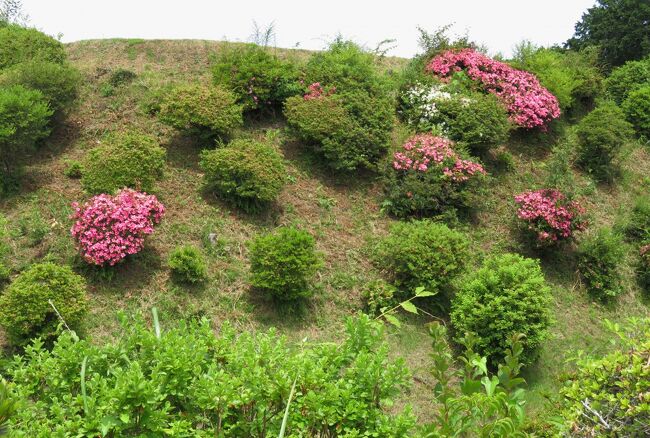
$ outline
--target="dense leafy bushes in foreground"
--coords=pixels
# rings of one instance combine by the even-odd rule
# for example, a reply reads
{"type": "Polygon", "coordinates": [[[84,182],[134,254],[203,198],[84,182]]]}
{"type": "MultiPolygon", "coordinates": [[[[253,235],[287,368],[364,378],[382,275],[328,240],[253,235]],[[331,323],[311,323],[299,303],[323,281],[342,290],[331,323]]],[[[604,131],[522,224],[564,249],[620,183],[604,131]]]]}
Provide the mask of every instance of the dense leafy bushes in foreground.
{"type": "Polygon", "coordinates": [[[65,320],[69,327],[76,328],[82,321],[88,308],[86,300],[86,287],[84,279],[76,274],[67,266],[58,266],[52,263],[42,263],[33,265],[17,277],[0,297],[0,323],[14,344],[26,344],[34,337],[38,336],[50,340],[57,332],[57,328],[61,321],[57,313],[65,320]]]}
{"type": "Polygon", "coordinates": [[[166,151],[160,147],[156,139],[139,131],[114,133],[106,138],[103,144],[90,151],[82,176],[81,183],[84,189],[90,194],[113,194],[117,190],[127,187],[148,192],[153,190],[155,182],[163,177],[165,165],[166,151]]]}
{"type": "Polygon", "coordinates": [[[14,398],[26,401],[9,424],[16,435],[28,437],[60,435],[111,436],[277,437],[293,382],[297,390],[289,407],[286,436],[406,437],[415,420],[408,411],[390,416],[384,410],[408,384],[408,374],[402,360],[392,361],[383,342],[381,325],[363,316],[347,321],[343,343],[308,344],[296,350],[273,331],[263,334],[239,334],[226,322],[216,336],[207,320],[183,324],[163,332],[159,338],[140,323],[124,322],[122,336],[113,344],[97,346],[85,341],[75,342],[71,334],[63,333],[50,352],[38,342],[27,348],[24,357],[16,357],[4,376],[12,381],[10,389],[14,398]]]}
{"type": "Polygon", "coordinates": [[[463,285],[453,300],[452,305],[451,321],[459,337],[471,332],[477,336],[474,347],[479,354],[487,357],[492,364],[499,363],[507,354],[509,339],[515,334],[520,333],[525,336],[522,340],[523,347],[522,362],[529,364],[536,357],[538,348],[546,338],[551,321],[550,307],[552,298],[551,290],[547,285],[537,260],[525,258],[515,254],[504,254],[488,258],[479,269],[464,279],[463,285]]]}

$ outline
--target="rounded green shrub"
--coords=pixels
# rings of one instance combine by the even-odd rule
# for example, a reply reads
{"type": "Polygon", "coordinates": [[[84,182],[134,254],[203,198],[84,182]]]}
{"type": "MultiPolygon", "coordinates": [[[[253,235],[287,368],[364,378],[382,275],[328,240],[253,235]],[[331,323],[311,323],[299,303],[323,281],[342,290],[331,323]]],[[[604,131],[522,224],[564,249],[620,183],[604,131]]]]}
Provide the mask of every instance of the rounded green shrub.
{"type": "Polygon", "coordinates": [[[289,98],[285,105],[285,114],[289,126],[296,136],[312,147],[324,157],[327,166],[336,170],[353,170],[360,167],[373,168],[389,148],[394,119],[392,103],[386,96],[373,96],[364,91],[356,91],[331,95],[313,99],[306,99],[298,96],[289,98]]]}
{"type": "Polygon", "coordinates": [[[606,93],[608,97],[614,100],[617,104],[621,104],[631,92],[645,85],[650,84],[650,58],[637,61],[630,61],[623,65],[613,70],[608,78],[604,82],[606,93]]]}
{"type": "Polygon", "coordinates": [[[382,309],[386,309],[395,306],[396,302],[395,295],[396,289],[393,285],[382,279],[374,280],[365,285],[362,291],[362,296],[364,300],[364,309],[369,315],[374,316],[378,315],[382,313],[382,309]]]}
{"type": "Polygon", "coordinates": [[[173,276],[180,281],[188,283],[196,283],[204,280],[207,275],[207,268],[205,260],[199,249],[194,246],[188,245],[176,247],[171,253],[168,260],[168,264],[173,276]]]}
{"type": "Polygon", "coordinates": [[[228,47],[218,55],[212,68],[213,77],[215,84],[221,85],[233,91],[237,97],[237,102],[249,110],[272,109],[280,106],[287,98],[301,93],[302,88],[299,82],[297,67],[291,62],[281,59],[267,49],[254,44],[248,44],[241,46],[228,47]]]}
{"type": "Polygon", "coordinates": [[[281,227],[271,233],[259,236],[250,244],[251,284],[276,299],[284,301],[290,301],[311,296],[314,292],[310,286],[310,281],[322,264],[320,255],[315,251],[315,240],[308,232],[291,227],[281,227]]]}
{"type": "Polygon", "coordinates": [[[625,226],[625,231],[630,240],[638,242],[645,242],[650,243],[650,196],[646,195],[643,195],[636,198],[631,212],[625,226]]]}
{"type": "Polygon", "coordinates": [[[622,108],[628,120],[634,127],[637,133],[647,139],[650,139],[650,84],[649,84],[631,92],[622,104],[622,108]]]}
{"type": "Polygon", "coordinates": [[[604,301],[614,298],[623,292],[621,269],[621,264],[625,254],[623,239],[610,229],[600,229],[594,234],[588,237],[580,243],[578,253],[578,269],[584,282],[587,292],[593,297],[599,300],[604,301]]]}
{"type": "Polygon", "coordinates": [[[81,180],[82,187],[90,194],[106,193],[111,194],[120,189],[127,187],[146,192],[152,191],[156,181],[162,178],[165,166],[166,153],[164,149],[160,147],[156,139],[152,137],[137,131],[130,131],[110,134],[101,145],[90,151],[81,180]]]}
{"type": "Polygon", "coordinates": [[[0,28],[0,70],[23,62],[38,60],[47,61],[57,63],[63,63],[66,58],[65,50],[63,44],[57,40],[33,28],[28,28],[17,25],[9,25],[0,28]]]}
{"type": "Polygon", "coordinates": [[[524,349],[522,356],[522,363],[530,363],[536,356],[538,348],[546,337],[551,321],[550,307],[552,300],[551,290],[547,285],[537,260],[525,258],[516,254],[503,254],[488,258],[479,269],[467,276],[463,281],[463,285],[452,301],[451,321],[459,339],[467,333],[472,333],[477,336],[475,348],[477,353],[488,358],[491,363],[499,363],[505,356],[509,338],[514,334],[526,335],[522,340],[524,349]]]}
{"type": "Polygon", "coordinates": [[[505,108],[492,94],[473,93],[468,96],[440,101],[436,106],[439,112],[435,118],[437,123],[442,124],[445,136],[459,143],[466,145],[475,153],[482,153],[494,147],[502,145],[508,140],[512,126],[505,108]]]}
{"type": "Polygon", "coordinates": [[[577,151],[577,164],[600,181],[611,181],[618,172],[618,160],[622,147],[631,137],[633,133],[632,126],[625,120],[625,116],[618,106],[611,102],[604,102],[582,119],[576,127],[577,151]]]}
{"type": "Polygon", "coordinates": [[[61,266],[51,263],[42,263],[33,265],[21,274],[11,283],[0,297],[0,323],[13,343],[20,345],[37,336],[48,338],[54,336],[61,321],[52,306],[53,305],[69,327],[73,329],[78,327],[87,311],[88,307],[86,299],[86,286],[82,277],[76,274],[68,266],[61,266]]]}
{"type": "Polygon", "coordinates": [[[280,193],[286,183],[286,171],[283,158],[274,148],[264,143],[252,140],[240,139],[232,142],[226,146],[211,150],[205,150],[201,155],[200,165],[204,172],[204,179],[206,188],[246,211],[256,211],[274,201],[280,193]]]}
{"type": "Polygon", "coordinates": [[[52,112],[40,91],[27,89],[19,85],[7,87],[0,87],[0,157],[6,169],[15,169],[18,159],[33,149],[37,141],[49,135],[48,123],[52,112]]]}
{"type": "Polygon", "coordinates": [[[236,97],[232,92],[221,87],[199,84],[179,85],[172,89],[164,96],[160,105],[159,117],[161,121],[177,129],[186,131],[206,137],[219,137],[224,138],[230,136],[234,130],[242,125],[242,107],[236,103],[236,97]]]}
{"type": "Polygon", "coordinates": [[[72,179],[78,179],[82,177],[83,173],[83,165],[79,161],[73,160],[69,160],[66,162],[67,166],[64,171],[64,175],[72,179]]]}
{"type": "Polygon", "coordinates": [[[80,82],[80,76],[78,71],[70,65],[40,60],[33,60],[18,64],[2,72],[0,76],[0,85],[23,85],[24,87],[40,91],[52,110],[59,111],[69,106],[77,96],[78,87],[80,82]]]}
{"type": "Polygon", "coordinates": [[[108,82],[112,87],[118,87],[127,84],[131,82],[137,77],[136,73],[132,71],[127,69],[119,68],[111,73],[108,82]]]}
{"type": "Polygon", "coordinates": [[[389,234],[378,242],[372,254],[373,262],[386,273],[389,281],[399,289],[401,295],[397,298],[405,298],[413,296],[415,289],[421,286],[431,292],[447,292],[455,279],[464,271],[466,264],[469,259],[469,241],[463,233],[450,229],[447,225],[427,220],[419,220],[408,222],[398,222],[391,227],[389,234]]]}

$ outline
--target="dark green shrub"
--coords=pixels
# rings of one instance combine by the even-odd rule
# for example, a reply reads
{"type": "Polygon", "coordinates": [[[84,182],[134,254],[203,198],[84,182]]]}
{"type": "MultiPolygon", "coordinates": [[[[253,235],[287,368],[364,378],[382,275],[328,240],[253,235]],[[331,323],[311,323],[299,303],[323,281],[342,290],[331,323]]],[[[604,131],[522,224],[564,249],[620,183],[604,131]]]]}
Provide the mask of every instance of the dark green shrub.
{"type": "Polygon", "coordinates": [[[293,63],[279,58],[268,49],[252,44],[245,44],[226,48],[218,55],[212,68],[213,77],[215,84],[221,85],[233,91],[237,97],[237,102],[249,110],[267,109],[280,107],[287,98],[302,93],[302,87],[299,82],[298,71],[293,63]]]}
{"type": "Polygon", "coordinates": [[[88,307],[86,299],[86,287],[83,278],[76,274],[68,266],[59,266],[52,263],[34,264],[21,274],[11,283],[0,297],[0,323],[11,340],[15,344],[22,344],[37,336],[49,339],[57,333],[57,327],[62,322],[51,305],[53,304],[58,312],[69,327],[74,329],[81,323],[88,307]]]}
{"type": "Polygon", "coordinates": [[[49,350],[39,343],[27,349],[25,355],[9,362],[3,369],[3,376],[10,380],[17,399],[26,401],[10,420],[9,426],[16,434],[31,437],[51,436],[54,429],[63,436],[76,436],[82,431],[89,436],[144,437],[182,436],[187,437],[278,437],[287,407],[286,436],[319,436],[342,437],[366,436],[404,438],[412,435],[415,419],[409,411],[392,406],[392,400],[408,388],[411,379],[402,358],[391,360],[380,323],[363,315],[346,320],[345,332],[335,334],[336,342],[307,342],[297,348],[274,330],[254,333],[238,330],[226,321],[215,331],[207,319],[176,324],[168,320],[159,339],[141,320],[124,319],[116,337],[104,342],[75,341],[65,332],[49,350]],[[80,389],[81,362],[87,363],[84,391],[80,389]],[[294,379],[297,383],[293,398],[288,401],[294,379]]]}
{"type": "Polygon", "coordinates": [[[330,44],[327,50],[314,53],[307,63],[305,70],[305,84],[319,83],[327,87],[334,86],[338,92],[353,92],[364,91],[372,95],[386,94],[388,85],[386,78],[380,72],[373,54],[365,51],[358,45],[350,41],[345,41],[339,38],[330,44]]]}
{"type": "Polygon", "coordinates": [[[199,249],[194,246],[188,245],[176,247],[171,253],[168,260],[168,264],[173,276],[182,282],[195,283],[202,281],[207,277],[207,269],[205,260],[199,249]]]}
{"type": "Polygon", "coordinates": [[[625,228],[626,235],[633,241],[650,243],[650,196],[646,195],[642,195],[636,199],[625,228]]]}
{"type": "Polygon", "coordinates": [[[467,333],[472,333],[477,336],[475,348],[479,354],[487,357],[492,364],[500,362],[506,354],[509,339],[518,332],[525,336],[522,340],[523,346],[522,363],[531,363],[536,356],[538,348],[546,337],[551,321],[550,307],[552,300],[551,290],[547,285],[537,260],[530,259],[514,254],[504,254],[488,258],[479,269],[468,275],[459,291],[452,301],[451,320],[459,339],[467,333]]]}
{"type": "Polygon", "coordinates": [[[152,191],[156,181],[162,178],[165,166],[166,153],[164,149],[160,147],[156,139],[145,134],[135,131],[115,133],[107,137],[102,145],[97,147],[90,151],[88,159],[84,166],[84,171],[81,181],[83,188],[90,194],[106,193],[111,194],[120,189],[127,187],[146,192],[152,191]]]}
{"type": "Polygon", "coordinates": [[[230,136],[234,130],[242,125],[242,107],[236,103],[236,97],[232,92],[221,87],[199,84],[181,85],[170,90],[163,99],[160,105],[159,118],[165,123],[177,129],[209,138],[216,137],[224,138],[230,136]]]}
{"type": "Polygon", "coordinates": [[[127,84],[133,81],[137,76],[133,71],[126,69],[121,68],[112,72],[109,78],[108,82],[111,86],[116,87],[122,86],[127,84]]]}
{"type": "Polygon", "coordinates": [[[77,179],[81,178],[83,174],[83,165],[78,161],[74,160],[70,160],[66,162],[67,166],[64,171],[64,175],[68,177],[68,178],[77,179]]]}
{"type": "Polygon", "coordinates": [[[632,92],[641,87],[650,83],[650,58],[638,61],[631,61],[613,70],[608,78],[604,82],[606,93],[608,97],[614,100],[617,104],[621,104],[627,97],[632,92]]]}
{"type": "Polygon", "coordinates": [[[0,27],[0,70],[24,62],[38,60],[47,61],[57,63],[63,63],[66,58],[65,50],[63,44],[55,39],[33,28],[27,28],[12,24],[4,27],[0,27]]]}
{"type": "Polygon", "coordinates": [[[578,253],[578,269],[584,281],[587,292],[593,297],[602,301],[606,301],[620,295],[623,291],[621,271],[621,264],[625,255],[623,239],[610,229],[601,229],[593,235],[588,237],[580,243],[578,253]]]}
{"type": "Polygon", "coordinates": [[[560,392],[562,399],[559,408],[559,416],[562,420],[562,430],[555,436],[596,437],[639,437],[648,436],[650,421],[650,400],[647,395],[650,391],[650,367],[647,363],[650,356],[650,318],[632,320],[623,324],[608,323],[607,326],[613,333],[610,339],[619,344],[615,350],[601,357],[580,355],[576,361],[577,369],[569,375],[565,385],[560,392]]]}
{"type": "Polygon", "coordinates": [[[636,270],[638,283],[642,290],[645,294],[650,295],[650,243],[640,248],[639,255],[640,259],[636,270]]]}
{"type": "Polygon", "coordinates": [[[375,97],[363,91],[357,91],[310,99],[296,96],[288,99],[285,105],[285,114],[289,125],[297,137],[313,147],[318,152],[324,156],[326,165],[337,170],[353,170],[360,167],[373,168],[379,160],[388,151],[394,119],[391,100],[384,96],[375,97]]]}
{"type": "Polygon", "coordinates": [[[8,87],[0,87],[0,158],[4,166],[4,172],[10,172],[16,169],[18,160],[33,149],[37,141],[49,135],[50,131],[48,127],[49,119],[53,111],[49,108],[40,91],[27,89],[19,85],[8,87]]]}
{"type": "Polygon", "coordinates": [[[282,227],[273,232],[258,237],[250,244],[251,276],[251,284],[278,300],[290,301],[311,296],[313,292],[310,283],[312,278],[322,264],[320,255],[315,251],[315,240],[308,232],[291,227],[282,227]]]}
{"type": "Polygon", "coordinates": [[[40,60],[22,62],[4,71],[0,77],[0,84],[6,86],[17,85],[21,85],[28,88],[40,91],[52,110],[59,111],[69,106],[77,96],[78,87],[81,79],[78,71],[70,65],[40,60]]]}
{"type": "Polygon", "coordinates": [[[417,287],[423,286],[429,292],[447,292],[455,279],[464,271],[466,264],[469,259],[469,241],[463,233],[450,229],[444,224],[426,220],[407,222],[398,222],[391,227],[389,235],[380,240],[374,249],[372,256],[374,262],[387,276],[388,280],[400,290],[400,298],[411,297],[417,287]]]}
{"type": "Polygon", "coordinates": [[[204,180],[207,189],[213,191],[218,195],[246,211],[255,211],[267,206],[277,198],[286,183],[286,170],[282,156],[271,146],[257,141],[241,139],[214,150],[205,150],[201,155],[200,165],[204,172],[204,180]]]}
{"type": "Polygon", "coordinates": [[[622,108],[628,120],[634,127],[637,133],[647,139],[650,139],[650,84],[630,92],[628,96],[622,104],[622,108]]]}
{"type": "Polygon", "coordinates": [[[625,120],[625,116],[618,106],[611,102],[606,102],[601,104],[581,120],[575,129],[578,149],[577,164],[600,181],[611,181],[617,174],[619,169],[617,161],[623,146],[631,137],[633,133],[631,125],[625,120]]]}

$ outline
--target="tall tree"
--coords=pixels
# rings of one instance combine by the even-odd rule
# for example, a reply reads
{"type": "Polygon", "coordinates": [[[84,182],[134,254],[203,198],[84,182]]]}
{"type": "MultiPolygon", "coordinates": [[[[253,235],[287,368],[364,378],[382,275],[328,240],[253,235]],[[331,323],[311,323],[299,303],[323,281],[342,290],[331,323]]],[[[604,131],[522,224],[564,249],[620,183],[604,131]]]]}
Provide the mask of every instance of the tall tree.
{"type": "Polygon", "coordinates": [[[575,35],[565,43],[571,49],[581,49],[588,46],[599,46],[601,50],[601,61],[612,67],[623,64],[627,61],[640,59],[650,54],[650,0],[597,0],[596,4],[585,13],[575,27],[575,35]]]}

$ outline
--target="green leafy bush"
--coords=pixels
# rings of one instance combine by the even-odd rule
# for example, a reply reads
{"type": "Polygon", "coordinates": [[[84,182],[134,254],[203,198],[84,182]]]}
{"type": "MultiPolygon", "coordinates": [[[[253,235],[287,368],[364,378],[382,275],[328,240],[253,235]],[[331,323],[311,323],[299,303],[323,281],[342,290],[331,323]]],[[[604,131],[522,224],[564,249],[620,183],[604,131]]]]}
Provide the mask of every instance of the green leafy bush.
{"type": "Polygon", "coordinates": [[[650,243],[640,248],[639,255],[639,259],[636,271],[638,283],[642,290],[646,295],[650,295],[650,243]]]}
{"type": "Polygon", "coordinates": [[[165,166],[166,153],[164,149],[160,147],[156,139],[152,137],[137,131],[114,133],[106,137],[103,144],[91,150],[84,166],[84,171],[81,181],[83,188],[90,194],[97,194],[104,193],[111,194],[120,189],[127,187],[146,192],[152,191],[156,181],[162,178],[165,166]]]}
{"type": "Polygon", "coordinates": [[[108,82],[111,86],[116,87],[122,86],[127,84],[131,82],[137,77],[136,73],[130,70],[121,68],[112,72],[109,78],[108,82]]]}
{"type": "Polygon", "coordinates": [[[646,242],[650,243],[650,196],[646,195],[643,195],[636,198],[634,205],[625,226],[626,235],[633,241],[640,242],[646,242]]]}
{"type": "Polygon", "coordinates": [[[347,92],[311,99],[296,96],[288,99],[285,105],[285,114],[288,123],[295,135],[324,156],[326,165],[337,170],[353,170],[360,167],[373,168],[384,154],[388,151],[394,118],[392,104],[386,96],[375,97],[363,91],[347,92]]]}
{"type": "Polygon", "coordinates": [[[236,103],[236,97],[232,92],[221,87],[199,84],[178,85],[167,93],[160,104],[159,118],[165,123],[177,129],[182,130],[208,138],[218,137],[223,138],[230,136],[235,129],[242,125],[242,107],[236,103]]]}
{"type": "Polygon", "coordinates": [[[68,178],[77,179],[81,178],[83,174],[83,165],[78,161],[74,160],[70,160],[66,162],[67,166],[64,171],[64,175],[68,177],[68,178]]]}
{"type": "Polygon", "coordinates": [[[70,65],[40,60],[33,60],[18,64],[2,72],[0,76],[0,85],[4,86],[19,85],[32,89],[40,91],[52,110],[59,111],[69,107],[76,97],[79,85],[81,79],[78,71],[70,65]]]}
{"type": "Polygon", "coordinates": [[[52,112],[48,106],[41,92],[27,89],[21,86],[17,85],[9,87],[0,87],[0,158],[4,166],[4,172],[11,172],[16,169],[19,159],[34,148],[37,141],[49,135],[48,123],[52,112]]]}
{"type": "Polygon", "coordinates": [[[608,78],[604,82],[606,93],[608,97],[614,100],[617,104],[621,104],[628,96],[632,92],[641,87],[650,83],[650,57],[639,61],[631,61],[613,70],[608,78]]]}
{"type": "Polygon", "coordinates": [[[504,254],[487,258],[481,267],[464,279],[462,286],[452,302],[451,320],[459,339],[467,333],[476,334],[475,348],[480,355],[486,356],[491,363],[498,363],[505,357],[508,346],[508,340],[515,334],[520,333],[525,336],[522,340],[523,347],[522,362],[528,364],[536,357],[537,349],[546,338],[551,321],[550,307],[552,300],[551,290],[547,285],[537,260],[525,258],[516,254],[504,254]]]}
{"type": "Polygon", "coordinates": [[[52,303],[67,325],[73,329],[79,326],[88,308],[86,297],[86,288],[84,279],[76,274],[67,266],[59,266],[52,263],[43,263],[33,265],[21,274],[11,283],[0,297],[0,323],[13,343],[19,345],[25,343],[35,336],[50,338],[56,334],[58,326],[61,322],[52,306],[52,303]]]}
{"type": "MultiPolygon", "coordinates": [[[[12,398],[8,391],[6,383],[4,380],[0,380],[0,436],[1,436],[7,433],[7,424],[10,418],[15,414],[18,409],[18,402],[12,398]]],[[[1,27],[1,21],[0,24],[1,27]]]]}
{"type": "Polygon", "coordinates": [[[248,110],[270,109],[280,107],[287,98],[301,93],[302,88],[299,82],[298,71],[293,62],[281,59],[267,49],[254,44],[245,44],[226,48],[218,55],[212,68],[214,82],[232,90],[237,97],[237,102],[242,105],[248,110]]]}
{"type": "Polygon", "coordinates": [[[430,292],[447,292],[452,283],[464,270],[469,257],[469,243],[467,237],[460,232],[450,229],[444,224],[426,220],[407,222],[398,222],[391,227],[389,235],[379,241],[373,251],[372,258],[376,265],[385,272],[389,281],[397,287],[401,293],[399,298],[411,296],[416,288],[421,286],[430,292]]]}
{"type": "Polygon", "coordinates": [[[65,50],[63,44],[55,39],[33,28],[28,28],[12,24],[0,28],[0,70],[23,62],[37,60],[47,61],[57,63],[63,63],[66,58],[65,50]]]}
{"type": "Polygon", "coordinates": [[[362,291],[362,296],[364,300],[365,310],[369,315],[373,316],[381,314],[382,310],[394,306],[396,303],[395,294],[396,288],[391,284],[381,279],[374,280],[365,285],[362,291]]]}
{"type": "Polygon", "coordinates": [[[207,268],[205,260],[199,249],[194,246],[188,245],[184,245],[175,248],[171,253],[168,260],[168,264],[173,276],[182,282],[195,283],[202,281],[207,277],[207,268]]]}
{"type": "Polygon", "coordinates": [[[578,269],[584,281],[588,293],[597,299],[604,301],[614,298],[623,292],[621,269],[621,263],[625,254],[623,239],[610,229],[600,229],[598,232],[582,241],[579,246],[578,259],[578,269]]]}
{"type": "Polygon", "coordinates": [[[251,272],[251,284],[278,300],[289,301],[311,296],[314,292],[310,286],[311,279],[322,264],[321,257],[315,250],[315,240],[308,232],[291,227],[281,227],[274,232],[260,236],[253,240],[250,246],[251,272]]]}
{"type": "Polygon", "coordinates": [[[277,198],[286,183],[286,170],[282,156],[272,147],[264,143],[252,140],[238,139],[225,146],[212,150],[205,150],[201,155],[200,165],[204,172],[204,179],[206,188],[246,211],[256,211],[267,206],[277,198]]]}
{"type": "Polygon", "coordinates": [[[650,84],[630,92],[628,96],[622,104],[622,108],[628,120],[634,127],[637,133],[647,139],[650,139],[650,84]]]}
{"type": "Polygon", "coordinates": [[[396,408],[391,401],[409,386],[410,377],[402,359],[390,360],[381,325],[362,315],[347,320],[345,332],[336,343],[306,343],[297,349],[273,330],[265,333],[242,333],[226,321],[215,332],[207,319],[175,325],[166,323],[159,339],[139,321],[123,320],[117,339],[109,343],[99,344],[83,340],[76,342],[67,332],[61,336],[50,351],[38,342],[27,348],[24,357],[18,356],[2,372],[11,382],[10,389],[16,399],[26,401],[10,420],[9,426],[16,434],[30,437],[51,436],[54,431],[62,436],[84,434],[90,436],[172,436],[206,438],[211,437],[278,437],[284,413],[288,409],[285,436],[367,436],[405,438],[412,435],[415,418],[409,411],[396,408]],[[288,403],[294,380],[296,392],[288,403]],[[79,374],[84,362],[85,374],[79,374]]]}
{"type": "Polygon", "coordinates": [[[582,119],[576,127],[577,149],[577,164],[591,174],[598,180],[605,181],[611,181],[618,173],[619,169],[618,162],[621,150],[624,145],[631,137],[633,133],[631,125],[625,120],[625,116],[618,106],[611,102],[604,102],[582,119]]]}
{"type": "Polygon", "coordinates": [[[618,346],[616,350],[599,358],[580,355],[576,361],[577,370],[571,374],[561,393],[563,399],[559,416],[565,421],[561,436],[590,437],[600,436],[623,437],[638,437],[647,436],[650,431],[650,367],[647,363],[650,356],[650,319],[632,319],[620,326],[607,321],[608,328],[615,333],[618,346]]]}

